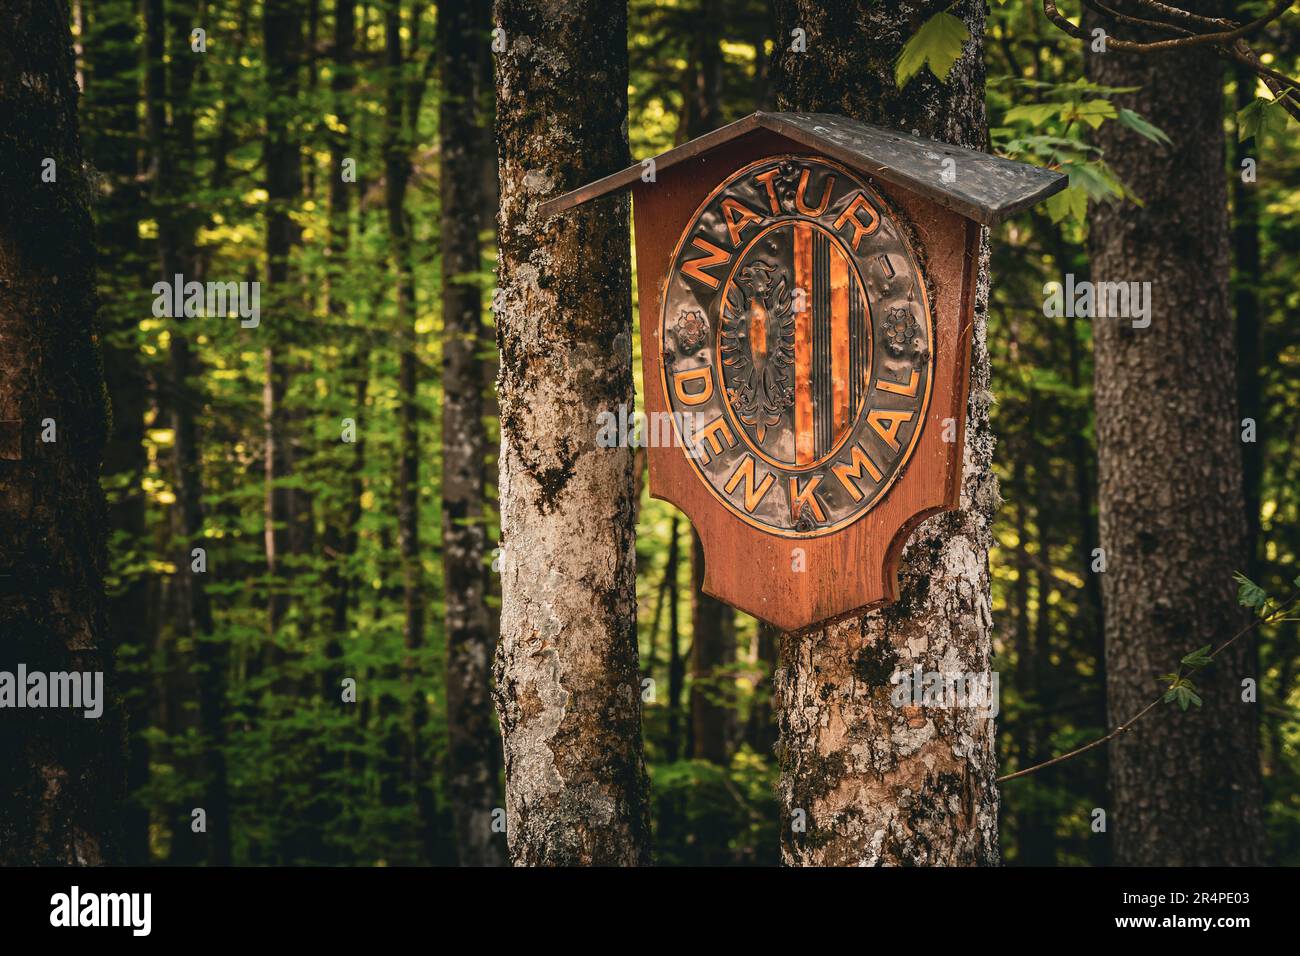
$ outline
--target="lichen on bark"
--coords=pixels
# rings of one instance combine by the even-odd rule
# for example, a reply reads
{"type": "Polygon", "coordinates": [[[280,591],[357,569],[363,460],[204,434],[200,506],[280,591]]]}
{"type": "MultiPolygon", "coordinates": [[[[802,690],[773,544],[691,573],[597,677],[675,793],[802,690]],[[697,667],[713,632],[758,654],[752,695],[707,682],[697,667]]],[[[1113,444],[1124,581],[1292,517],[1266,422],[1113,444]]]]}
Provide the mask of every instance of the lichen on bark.
{"type": "MultiPolygon", "coordinates": [[[[979,258],[960,508],[925,521],[913,534],[902,555],[899,600],[890,607],[810,632],[783,635],[775,687],[780,739],[783,861],[791,865],[990,865],[998,862],[996,767],[993,721],[976,708],[895,707],[890,698],[895,670],[986,673],[991,669],[991,613],[987,556],[999,493],[991,468],[994,440],[989,427],[990,377],[986,340],[988,247],[985,236],[979,258]]],[[[774,81],[779,109],[830,112],[976,149],[987,144],[981,52],[985,8],[975,0],[962,0],[950,10],[965,22],[973,38],[944,83],[925,72],[901,90],[894,84],[893,67],[902,46],[932,11],[917,3],[778,0],[774,81]],[[790,38],[796,27],[805,31],[807,51],[790,50],[790,38]]]]}
{"type": "Polygon", "coordinates": [[[524,0],[498,0],[494,14],[507,48],[497,56],[499,166],[501,191],[499,285],[495,301],[500,351],[502,582],[501,632],[495,665],[496,701],[506,755],[508,843],[514,864],[643,864],[649,862],[648,790],[641,745],[637,650],[631,449],[596,445],[597,414],[633,403],[627,197],[610,197],[545,222],[536,213],[539,202],[629,164],[625,122],[627,103],[626,9],[589,0],[560,5],[524,0]]]}

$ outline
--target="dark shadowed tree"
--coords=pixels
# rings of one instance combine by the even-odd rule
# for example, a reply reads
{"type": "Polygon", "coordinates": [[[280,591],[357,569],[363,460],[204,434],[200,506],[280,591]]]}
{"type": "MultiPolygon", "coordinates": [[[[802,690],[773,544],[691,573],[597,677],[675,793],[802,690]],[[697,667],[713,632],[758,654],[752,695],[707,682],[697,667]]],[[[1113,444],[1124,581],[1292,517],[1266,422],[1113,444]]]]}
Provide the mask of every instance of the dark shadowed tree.
{"type": "MultiPolygon", "coordinates": [[[[291,118],[299,87],[298,72],[302,57],[302,22],[294,0],[267,0],[263,12],[263,40],[268,94],[266,135],[263,154],[268,201],[266,227],[267,286],[273,310],[280,316],[292,317],[297,293],[290,285],[290,255],[301,234],[291,215],[292,206],[301,199],[302,181],[300,150],[291,118]]],[[[295,502],[293,490],[285,484],[293,471],[293,450],[287,421],[286,400],[290,376],[285,321],[268,323],[263,333],[275,335],[264,348],[265,374],[263,393],[265,498],[264,536],[268,585],[268,623],[272,641],[269,661],[277,663],[283,658],[275,649],[275,636],[288,610],[289,600],[286,582],[295,502]]]]}
{"type": "MultiPolygon", "coordinates": [[[[153,647],[157,621],[153,610],[157,596],[152,573],[143,570],[138,550],[146,539],[147,517],[143,478],[148,466],[145,445],[145,417],[149,399],[149,382],[140,358],[139,308],[150,284],[138,227],[143,214],[138,157],[141,150],[138,28],[139,5],[131,0],[102,0],[94,5],[91,32],[82,47],[87,64],[84,103],[86,153],[103,177],[97,208],[97,234],[100,262],[117,264],[111,271],[100,268],[98,280],[110,296],[101,314],[105,375],[111,407],[111,428],[104,452],[103,472],[113,490],[109,499],[109,526],[122,537],[126,561],[119,561],[120,583],[109,595],[109,614],[115,642],[138,657],[153,647]]],[[[155,702],[151,681],[144,679],[127,696],[129,732],[128,789],[135,796],[149,780],[150,749],[146,732],[155,702]]],[[[150,810],[137,795],[124,808],[123,860],[135,866],[149,862],[150,810]]]]}
{"type": "Polygon", "coordinates": [[[14,683],[20,664],[31,674],[76,673],[84,691],[97,694],[102,712],[86,718],[92,707],[49,706],[15,709],[13,694],[29,694],[28,682],[7,688],[9,699],[0,715],[0,865],[97,865],[121,862],[117,831],[125,768],[124,734],[103,583],[106,560],[106,511],[98,476],[109,423],[98,336],[90,187],[78,132],[78,96],[66,6],[41,0],[14,0],[0,12],[0,226],[0,635],[0,667],[14,683]]]}
{"type": "MultiPolygon", "coordinates": [[[[203,758],[206,765],[203,794],[207,825],[207,859],[214,865],[228,865],[232,860],[229,788],[225,751],[226,643],[212,639],[214,622],[204,574],[193,572],[193,548],[207,548],[202,536],[204,514],[198,410],[203,404],[200,360],[193,347],[186,318],[174,314],[169,331],[168,363],[169,415],[174,434],[172,465],[179,536],[175,542],[173,587],[177,595],[175,657],[178,665],[184,661],[181,645],[193,638],[199,725],[208,742],[203,758]]],[[[195,155],[195,121],[192,95],[197,60],[189,49],[190,16],[177,5],[168,6],[163,0],[147,0],[145,8],[146,66],[145,74],[146,116],[150,156],[150,198],[158,213],[157,261],[162,281],[172,283],[177,275],[200,282],[201,261],[194,246],[202,212],[194,202],[185,202],[195,155]]],[[[191,862],[199,849],[190,829],[190,807],[180,806],[173,818],[172,862],[191,862]]]]}
{"type": "MultiPolygon", "coordinates": [[[[1152,55],[1115,51],[1087,56],[1089,78],[1108,86],[1141,88],[1116,99],[1163,130],[1172,143],[1159,146],[1117,124],[1104,125],[1095,135],[1111,167],[1145,204],[1140,208],[1099,204],[1090,211],[1090,247],[1093,282],[1150,282],[1149,327],[1124,317],[1095,321],[1095,387],[1099,469],[1100,544],[1107,556],[1103,587],[1109,720],[1112,726],[1131,718],[1163,690],[1160,675],[1177,670],[1181,657],[1206,644],[1219,646],[1249,621],[1237,601],[1233,573],[1249,563],[1241,429],[1236,382],[1237,339],[1231,309],[1222,65],[1207,46],[1152,55]]],[[[1248,865],[1262,862],[1263,830],[1256,704],[1242,702],[1242,680],[1258,677],[1251,634],[1224,651],[1197,679],[1204,707],[1184,713],[1172,709],[1147,719],[1112,743],[1110,770],[1115,861],[1123,865],[1248,865]]],[[[1203,2],[1188,9],[1213,15],[1220,7],[1203,2]]]]}
{"type": "Polygon", "coordinates": [[[462,865],[501,865],[505,849],[492,828],[492,810],[499,806],[500,739],[493,722],[491,692],[491,660],[495,642],[487,603],[488,579],[484,460],[489,446],[484,424],[484,362],[481,357],[482,299],[478,278],[481,250],[478,212],[484,201],[483,153],[486,146],[478,85],[486,74],[481,61],[489,59],[490,5],[484,0],[449,0],[439,6],[438,49],[441,98],[439,112],[443,324],[443,409],[442,530],[447,652],[448,792],[455,829],[458,862],[462,865]]]}

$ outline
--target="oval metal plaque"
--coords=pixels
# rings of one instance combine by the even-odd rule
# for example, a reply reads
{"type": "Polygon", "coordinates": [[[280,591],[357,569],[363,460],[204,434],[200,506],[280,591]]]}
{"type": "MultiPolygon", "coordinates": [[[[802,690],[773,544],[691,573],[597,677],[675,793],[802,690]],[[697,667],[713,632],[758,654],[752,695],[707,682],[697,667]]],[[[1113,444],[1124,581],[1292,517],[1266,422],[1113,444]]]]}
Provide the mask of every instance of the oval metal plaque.
{"type": "Polygon", "coordinates": [[[878,505],[907,462],[924,427],[934,371],[933,320],[920,267],[900,226],[879,196],[848,169],[819,157],[786,155],[763,159],[731,174],[696,211],[670,259],[658,331],[663,386],[679,441],[699,478],[730,512],[765,532],[788,537],[817,537],[844,528],[878,505]]]}

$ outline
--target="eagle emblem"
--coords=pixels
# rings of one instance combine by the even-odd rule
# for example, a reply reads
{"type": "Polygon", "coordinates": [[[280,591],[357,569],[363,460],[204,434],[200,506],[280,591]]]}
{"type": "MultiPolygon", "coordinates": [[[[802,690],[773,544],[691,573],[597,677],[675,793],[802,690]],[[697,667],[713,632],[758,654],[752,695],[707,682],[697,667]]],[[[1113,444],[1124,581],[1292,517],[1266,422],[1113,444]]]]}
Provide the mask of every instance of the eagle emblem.
{"type": "Polygon", "coordinates": [[[722,315],[721,354],[726,371],[728,400],[740,421],[753,429],[760,445],[765,441],[767,429],[780,423],[785,410],[793,404],[793,370],[795,327],[790,286],[786,274],[764,260],[745,265],[737,279],[727,290],[722,315]]]}

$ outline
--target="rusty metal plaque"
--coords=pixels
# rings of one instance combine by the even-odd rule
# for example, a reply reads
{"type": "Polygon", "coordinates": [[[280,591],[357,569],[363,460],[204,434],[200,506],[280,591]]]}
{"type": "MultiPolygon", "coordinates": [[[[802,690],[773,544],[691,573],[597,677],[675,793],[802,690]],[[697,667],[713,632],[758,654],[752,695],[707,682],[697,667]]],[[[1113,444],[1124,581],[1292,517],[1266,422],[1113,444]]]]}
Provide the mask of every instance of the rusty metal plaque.
{"type": "Polygon", "coordinates": [[[732,514],[766,533],[793,538],[818,537],[847,527],[880,503],[912,454],[925,424],[934,373],[934,326],[921,269],[902,229],[882,199],[853,172],[827,159],[805,155],[780,155],[746,165],[726,178],[696,210],[672,254],[664,284],[658,334],[662,380],[678,442],[701,481],[732,514]]]}

